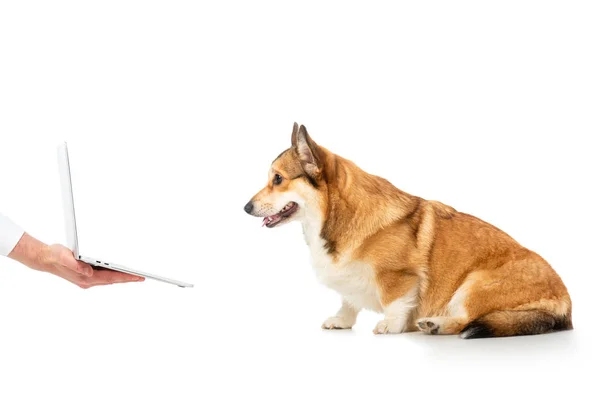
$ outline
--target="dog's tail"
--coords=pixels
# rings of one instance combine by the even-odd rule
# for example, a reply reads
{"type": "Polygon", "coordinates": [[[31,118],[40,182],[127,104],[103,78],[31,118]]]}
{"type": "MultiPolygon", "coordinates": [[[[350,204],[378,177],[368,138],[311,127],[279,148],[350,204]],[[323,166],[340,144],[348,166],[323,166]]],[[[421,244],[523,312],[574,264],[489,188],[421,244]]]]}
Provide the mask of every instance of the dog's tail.
{"type": "Polygon", "coordinates": [[[568,330],[573,328],[571,317],[571,311],[569,307],[568,312],[562,315],[543,310],[518,310],[496,311],[489,313],[470,322],[460,333],[460,337],[466,339],[498,337],[540,334],[555,331],[568,330]]]}

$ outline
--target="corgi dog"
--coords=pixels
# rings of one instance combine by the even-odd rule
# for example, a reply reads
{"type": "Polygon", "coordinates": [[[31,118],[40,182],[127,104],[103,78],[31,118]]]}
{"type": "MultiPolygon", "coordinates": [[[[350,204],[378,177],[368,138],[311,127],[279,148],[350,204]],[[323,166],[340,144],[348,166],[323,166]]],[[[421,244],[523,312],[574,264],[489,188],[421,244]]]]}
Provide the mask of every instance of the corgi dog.
{"type": "Polygon", "coordinates": [[[276,158],[269,169],[267,185],[244,206],[246,213],[263,218],[263,226],[272,228],[300,220],[318,280],[341,295],[341,307],[337,313],[323,322],[322,329],[348,329],[354,327],[359,311],[366,309],[382,313],[384,318],[374,327],[374,334],[391,334],[419,330],[427,334],[458,335],[464,339],[539,334],[547,332],[572,329],[570,296],[560,277],[541,256],[525,248],[501,230],[473,216],[460,212],[440,202],[426,200],[400,190],[383,178],[366,173],[350,161],[335,154],[314,142],[304,127],[294,123],[290,147],[276,158]]]}

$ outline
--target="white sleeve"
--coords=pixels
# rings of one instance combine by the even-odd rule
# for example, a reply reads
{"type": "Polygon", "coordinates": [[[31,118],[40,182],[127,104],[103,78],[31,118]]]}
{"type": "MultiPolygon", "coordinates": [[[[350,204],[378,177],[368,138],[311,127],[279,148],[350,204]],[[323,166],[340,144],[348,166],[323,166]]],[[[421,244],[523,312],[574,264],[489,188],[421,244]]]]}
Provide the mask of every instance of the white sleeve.
{"type": "Polygon", "coordinates": [[[24,230],[7,217],[0,213],[0,256],[7,256],[13,249],[19,241],[24,234],[24,230]]]}

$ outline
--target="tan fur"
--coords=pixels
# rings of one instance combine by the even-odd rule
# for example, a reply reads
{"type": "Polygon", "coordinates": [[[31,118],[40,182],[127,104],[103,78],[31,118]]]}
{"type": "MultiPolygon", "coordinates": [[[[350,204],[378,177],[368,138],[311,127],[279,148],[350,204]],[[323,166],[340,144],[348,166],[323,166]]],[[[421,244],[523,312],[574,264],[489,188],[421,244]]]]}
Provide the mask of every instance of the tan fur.
{"type": "Polygon", "coordinates": [[[368,264],[373,271],[382,309],[417,287],[417,307],[411,311],[406,330],[414,330],[418,319],[418,328],[428,333],[456,334],[470,327],[481,329],[482,324],[494,336],[539,333],[550,330],[571,328],[571,303],[569,295],[561,279],[543,258],[522,246],[501,230],[473,216],[459,212],[439,201],[429,201],[403,192],[384,179],[364,172],[353,163],[316,144],[306,133],[307,145],[299,152],[296,145],[299,133],[296,126],[293,138],[293,146],[274,161],[269,177],[271,182],[274,172],[286,177],[284,183],[275,187],[270,183],[252,199],[257,204],[262,204],[279,192],[293,190],[311,192],[319,205],[322,221],[320,235],[327,253],[335,265],[342,265],[349,260],[368,264]]]}

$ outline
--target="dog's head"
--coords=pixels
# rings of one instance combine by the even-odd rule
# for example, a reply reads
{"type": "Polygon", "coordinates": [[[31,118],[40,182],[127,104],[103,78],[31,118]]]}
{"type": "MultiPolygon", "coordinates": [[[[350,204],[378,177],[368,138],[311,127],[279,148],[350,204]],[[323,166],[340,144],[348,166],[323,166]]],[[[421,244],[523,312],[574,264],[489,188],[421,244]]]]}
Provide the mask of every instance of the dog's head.
{"type": "Polygon", "coordinates": [[[269,170],[267,185],[261,190],[245,205],[244,209],[248,214],[263,218],[263,226],[270,228],[295,220],[301,220],[309,213],[319,212],[322,203],[323,193],[323,160],[325,156],[324,149],[320,148],[309,136],[305,127],[294,123],[292,135],[292,146],[279,155],[273,162],[269,170]]]}

